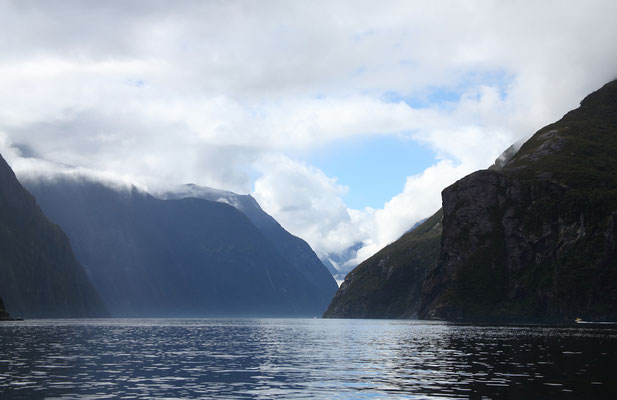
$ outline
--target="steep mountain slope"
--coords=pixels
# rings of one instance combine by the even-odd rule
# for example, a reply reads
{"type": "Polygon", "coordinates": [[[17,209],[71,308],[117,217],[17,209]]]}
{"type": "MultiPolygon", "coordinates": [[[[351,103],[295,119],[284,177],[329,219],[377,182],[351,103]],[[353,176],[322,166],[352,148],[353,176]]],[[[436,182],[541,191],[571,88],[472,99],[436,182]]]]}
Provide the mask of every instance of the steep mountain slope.
{"type": "Polygon", "coordinates": [[[24,183],[35,194],[46,213],[63,227],[73,242],[76,253],[114,316],[306,316],[319,315],[326,307],[334,292],[327,293],[294,267],[274,249],[269,240],[240,212],[230,205],[196,198],[161,200],[134,189],[113,189],[100,183],[85,179],[78,180],[60,176],[53,180],[39,180],[24,183]]]}
{"type": "Polygon", "coordinates": [[[305,241],[289,233],[272,217],[263,210],[251,195],[239,195],[232,192],[205,187],[191,184],[183,186],[172,192],[168,192],[162,195],[163,199],[198,198],[226,203],[233,206],[247,216],[250,220],[269,241],[273,248],[293,267],[305,277],[312,285],[320,290],[323,296],[331,299],[338,288],[330,272],[319,259],[315,253],[305,241]]]}
{"type": "Polygon", "coordinates": [[[443,212],[440,235],[424,242],[421,250],[415,250],[407,243],[440,218],[439,212],[417,229],[405,235],[356,268],[342,285],[325,315],[331,317],[413,317],[455,320],[547,322],[571,321],[576,317],[592,320],[617,320],[617,81],[608,84],[582,101],[581,107],[568,113],[559,121],[540,130],[521,147],[513,144],[488,170],[478,171],[460,180],[442,192],[443,212]],[[407,270],[407,283],[399,285],[394,275],[407,270]]]}
{"type": "Polygon", "coordinates": [[[68,238],[60,228],[49,221],[41,211],[33,198],[21,185],[4,159],[0,155],[0,292],[7,308],[14,316],[29,317],[83,317],[106,316],[106,311],[100,299],[88,279],[82,267],[74,257],[68,238]]]}
{"type": "Polygon", "coordinates": [[[438,263],[427,277],[420,312],[421,317],[473,320],[563,321],[578,318],[617,320],[617,81],[606,85],[583,100],[579,108],[568,113],[559,121],[540,130],[498,171],[477,171],[444,190],[442,195],[444,212],[442,245],[438,263]]]}
{"type": "Polygon", "coordinates": [[[325,314],[324,317],[352,318],[405,318],[416,317],[421,291],[427,268],[437,260],[441,233],[441,219],[442,215],[441,210],[429,219],[365,261],[348,274],[325,314]]]}

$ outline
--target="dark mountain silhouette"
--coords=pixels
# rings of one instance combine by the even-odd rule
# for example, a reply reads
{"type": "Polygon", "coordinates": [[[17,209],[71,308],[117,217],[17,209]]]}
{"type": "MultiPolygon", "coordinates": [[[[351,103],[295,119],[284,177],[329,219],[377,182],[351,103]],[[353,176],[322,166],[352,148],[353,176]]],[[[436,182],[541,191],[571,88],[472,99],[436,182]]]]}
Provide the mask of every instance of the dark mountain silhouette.
{"type": "Polygon", "coordinates": [[[247,216],[228,204],[196,198],[160,199],[133,188],[114,188],[89,179],[58,176],[24,183],[36,195],[43,209],[66,230],[73,243],[77,255],[112,314],[118,316],[307,316],[321,315],[337,287],[327,290],[330,283],[334,284],[331,276],[314,278],[284,257],[247,216]]]}
{"type": "Polygon", "coordinates": [[[323,264],[309,245],[303,240],[289,233],[271,216],[265,212],[251,195],[241,195],[228,191],[221,190],[190,184],[186,184],[172,192],[165,193],[161,197],[165,199],[197,198],[229,204],[244,214],[265,237],[276,251],[312,285],[321,292],[320,296],[328,300],[323,305],[324,310],[338,288],[327,267],[323,264]]]}
{"type": "Polygon", "coordinates": [[[14,316],[31,318],[38,317],[46,318],[55,317],[98,317],[107,315],[105,308],[83,269],[74,256],[68,238],[58,226],[50,222],[38,207],[34,198],[22,186],[5,160],[0,155],[0,292],[7,310],[14,316]]]}

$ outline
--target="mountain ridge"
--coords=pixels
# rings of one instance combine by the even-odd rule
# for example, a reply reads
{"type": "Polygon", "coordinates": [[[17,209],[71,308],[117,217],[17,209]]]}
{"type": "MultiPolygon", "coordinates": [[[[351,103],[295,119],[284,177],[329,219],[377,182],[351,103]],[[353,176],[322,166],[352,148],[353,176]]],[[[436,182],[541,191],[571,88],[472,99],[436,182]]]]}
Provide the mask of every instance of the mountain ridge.
{"type": "MultiPolygon", "coordinates": [[[[43,209],[64,228],[73,241],[76,253],[114,316],[140,317],[182,316],[191,317],[218,316],[312,316],[322,314],[337,287],[330,293],[304,276],[273,248],[269,241],[245,214],[228,204],[193,197],[172,199],[161,199],[135,189],[117,190],[89,178],[76,179],[66,174],[50,179],[31,180],[23,183],[37,196],[43,209]]],[[[331,280],[334,286],[333,278],[325,270],[325,276],[331,280]]]]}

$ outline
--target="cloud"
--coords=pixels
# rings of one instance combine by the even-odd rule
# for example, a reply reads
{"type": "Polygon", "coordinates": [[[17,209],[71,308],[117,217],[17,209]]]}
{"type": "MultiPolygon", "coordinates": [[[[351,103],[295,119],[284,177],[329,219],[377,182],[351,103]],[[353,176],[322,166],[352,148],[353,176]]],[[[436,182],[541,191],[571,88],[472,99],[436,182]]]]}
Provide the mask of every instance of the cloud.
{"type": "Polygon", "coordinates": [[[279,155],[265,157],[258,163],[261,175],[256,181],[253,195],[266,211],[274,215],[281,224],[292,233],[299,235],[309,242],[322,258],[329,253],[337,253],[351,246],[356,242],[365,240],[370,234],[371,226],[363,226],[361,222],[366,222],[366,214],[348,209],[341,198],[347,188],[337,183],[336,179],[327,177],[322,171],[303,163],[279,155]]]}
{"type": "Polygon", "coordinates": [[[409,229],[412,223],[426,217],[439,208],[441,188],[472,171],[467,166],[455,166],[449,161],[443,160],[419,174],[408,177],[403,192],[385,204],[383,209],[376,210],[368,207],[362,210],[355,210],[347,207],[341,198],[347,189],[318,169],[281,156],[264,158],[260,163],[262,174],[257,180],[253,194],[264,209],[276,216],[278,221],[291,232],[304,238],[316,249],[321,257],[340,253],[359,242],[363,245],[356,258],[350,261],[352,265],[371,255],[409,229]]]}
{"type": "Polygon", "coordinates": [[[282,1],[110,1],[91,3],[52,0],[43,2],[0,1],[0,23],[5,34],[0,42],[0,150],[20,176],[69,167],[153,189],[189,182],[256,195],[265,208],[288,229],[306,239],[321,254],[339,251],[361,240],[364,246],[355,262],[388,243],[439,206],[440,189],[469,172],[489,165],[506,147],[576,107],[582,97],[617,75],[617,25],[612,21],[617,9],[615,1],[563,2],[519,2],[479,1],[430,3],[415,1],[292,2],[282,1]],[[345,187],[305,161],[313,151],[349,140],[379,135],[405,137],[431,149],[435,163],[401,183],[401,191],[380,209],[352,210],[344,204],[345,187]],[[18,151],[27,147],[46,161],[35,160],[18,151]]]}

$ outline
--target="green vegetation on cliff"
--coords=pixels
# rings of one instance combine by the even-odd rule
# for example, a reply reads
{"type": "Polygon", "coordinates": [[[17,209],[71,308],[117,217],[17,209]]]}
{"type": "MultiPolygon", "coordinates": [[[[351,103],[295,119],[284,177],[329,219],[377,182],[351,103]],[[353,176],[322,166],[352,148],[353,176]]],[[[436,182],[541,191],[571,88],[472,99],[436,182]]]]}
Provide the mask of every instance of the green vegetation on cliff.
{"type": "Polygon", "coordinates": [[[405,234],[398,240],[389,245],[361,264],[349,273],[323,317],[356,318],[407,318],[416,316],[419,297],[427,267],[437,260],[441,233],[441,222],[442,214],[441,209],[417,228],[405,234]]]}

